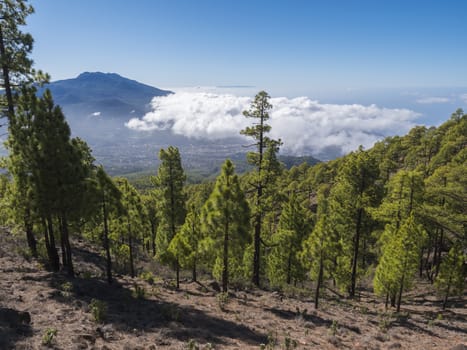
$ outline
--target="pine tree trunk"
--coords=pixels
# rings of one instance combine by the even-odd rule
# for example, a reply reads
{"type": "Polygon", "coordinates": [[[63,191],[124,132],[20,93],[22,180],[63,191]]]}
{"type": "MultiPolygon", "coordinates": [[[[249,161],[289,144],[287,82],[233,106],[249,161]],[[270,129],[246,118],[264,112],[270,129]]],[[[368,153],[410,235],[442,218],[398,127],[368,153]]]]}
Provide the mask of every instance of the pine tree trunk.
{"type": "Polygon", "coordinates": [[[51,266],[53,271],[57,272],[60,268],[59,257],[56,247],[53,227],[53,223],[51,218],[50,215],[47,219],[47,229],[49,244],[49,248],[48,252],[49,262],[51,266]]]}
{"type": "Polygon", "coordinates": [[[130,223],[128,223],[128,238],[129,248],[130,270],[130,274],[133,279],[135,276],[134,264],[133,247],[132,236],[130,223]]]}
{"type": "Polygon", "coordinates": [[[315,309],[318,309],[319,295],[320,290],[322,282],[323,276],[323,257],[321,252],[320,262],[319,271],[316,288],[315,294],[315,298],[314,303],[315,309]]]}
{"type": "Polygon", "coordinates": [[[432,250],[432,246],[431,241],[428,247],[427,253],[425,261],[425,269],[427,277],[432,285],[434,281],[432,280],[431,270],[430,259],[432,250]]]}
{"type": "Polygon", "coordinates": [[[5,91],[5,95],[7,100],[8,116],[10,122],[14,117],[14,103],[9,74],[10,74],[9,68],[7,64],[8,60],[6,56],[6,50],[4,40],[3,29],[0,23],[0,60],[2,64],[3,86],[5,91]]]}
{"type": "Polygon", "coordinates": [[[400,287],[397,300],[397,306],[396,311],[399,312],[400,312],[401,300],[402,300],[403,286],[403,280],[400,285],[400,287]]]}
{"type": "Polygon", "coordinates": [[[260,244],[261,222],[261,214],[257,214],[256,217],[256,221],[254,229],[254,245],[253,268],[253,273],[252,280],[253,284],[259,287],[260,285],[260,244]]]}
{"type": "Polygon", "coordinates": [[[151,242],[152,252],[153,258],[156,254],[156,231],[155,224],[152,220],[151,222],[151,242]]]}
{"type": "Polygon", "coordinates": [[[192,281],[195,282],[197,281],[197,273],[196,258],[193,263],[192,270],[192,281]]]}
{"type": "Polygon", "coordinates": [[[447,305],[448,300],[450,292],[452,277],[452,273],[451,273],[448,280],[447,290],[446,291],[443,302],[442,309],[445,310],[447,305]]]}
{"type": "Polygon", "coordinates": [[[287,275],[286,282],[289,286],[291,282],[291,274],[292,256],[292,251],[291,253],[292,248],[290,246],[289,250],[289,254],[287,264],[287,275]]]}
{"type": "Polygon", "coordinates": [[[65,235],[64,231],[62,218],[60,217],[58,221],[59,221],[60,237],[60,242],[62,259],[62,263],[64,267],[67,267],[68,266],[66,250],[65,243],[65,235]]]}
{"type": "Polygon", "coordinates": [[[107,281],[110,285],[112,282],[112,275],[111,268],[112,264],[110,252],[109,241],[108,222],[106,204],[105,199],[104,197],[102,204],[103,215],[104,223],[104,248],[106,252],[106,267],[107,281]]]}
{"type": "Polygon", "coordinates": [[[441,262],[442,247],[443,245],[444,231],[445,230],[441,229],[439,243],[437,259],[436,260],[435,275],[434,277],[438,276],[441,262]]]}
{"type": "Polygon", "coordinates": [[[395,292],[391,292],[390,297],[390,303],[391,307],[396,307],[396,305],[397,293],[395,292]]]}
{"type": "Polygon", "coordinates": [[[355,295],[356,285],[357,270],[358,260],[359,247],[360,239],[361,227],[363,212],[363,208],[358,208],[357,218],[356,231],[355,236],[354,249],[352,263],[351,281],[350,296],[352,299],[355,295]]]}
{"type": "Polygon", "coordinates": [[[178,255],[175,263],[176,265],[176,289],[178,290],[180,286],[180,265],[178,255]]]}
{"type": "Polygon", "coordinates": [[[223,261],[222,282],[222,288],[223,292],[227,292],[228,288],[228,252],[229,230],[229,223],[227,218],[225,225],[224,232],[223,253],[223,261]]]}
{"type": "Polygon", "coordinates": [[[27,207],[26,212],[24,219],[24,223],[25,227],[28,246],[29,249],[33,257],[36,258],[38,257],[37,252],[37,243],[35,237],[34,238],[33,228],[30,217],[30,211],[27,207]]]}
{"type": "Polygon", "coordinates": [[[361,261],[362,265],[362,270],[365,270],[366,268],[366,264],[367,246],[367,241],[364,236],[363,238],[362,245],[361,261]]]}
{"type": "Polygon", "coordinates": [[[67,270],[68,274],[70,277],[74,277],[74,269],[72,259],[72,253],[70,241],[69,236],[68,224],[66,215],[64,214],[63,213],[62,222],[62,228],[64,232],[65,246],[66,254],[67,266],[67,270]]]}
{"type": "Polygon", "coordinates": [[[404,271],[400,282],[400,286],[398,294],[397,305],[396,312],[400,312],[400,308],[401,304],[403,290],[404,286],[405,276],[406,265],[406,261],[405,260],[403,267],[404,271]]]}
{"type": "Polygon", "coordinates": [[[423,256],[425,249],[422,247],[421,249],[419,263],[419,277],[421,278],[423,275],[423,256]]]}
{"type": "Polygon", "coordinates": [[[46,221],[43,217],[42,220],[41,218],[44,235],[44,240],[48,257],[49,258],[49,262],[51,262],[50,257],[51,248],[50,243],[47,226],[46,221]]]}

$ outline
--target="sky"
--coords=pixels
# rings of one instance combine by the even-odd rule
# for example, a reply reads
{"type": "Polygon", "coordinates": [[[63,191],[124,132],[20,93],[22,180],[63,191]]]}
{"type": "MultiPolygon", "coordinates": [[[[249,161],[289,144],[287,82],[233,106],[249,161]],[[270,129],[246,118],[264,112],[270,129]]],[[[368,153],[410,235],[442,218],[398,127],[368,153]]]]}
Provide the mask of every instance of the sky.
{"type": "MultiPolygon", "coordinates": [[[[51,74],[53,80],[72,78],[85,71],[114,72],[153,86],[184,92],[177,95],[177,101],[155,101],[154,108],[166,108],[165,115],[178,114],[178,103],[191,103],[190,112],[198,105],[206,106],[208,114],[212,112],[209,92],[217,96],[225,115],[230,115],[229,110],[261,90],[267,90],[276,101],[294,101],[294,108],[311,121],[319,117],[303,106],[302,97],[324,109],[334,118],[337,127],[341,116],[349,117],[350,110],[364,111],[357,123],[366,123],[366,113],[372,112],[372,118],[384,118],[391,133],[404,133],[415,124],[438,125],[459,107],[467,109],[467,55],[465,15],[467,11],[467,0],[393,0],[387,1],[365,0],[184,0],[31,0],[37,12],[29,17],[27,29],[35,39],[33,58],[37,67],[51,74]],[[398,124],[401,119],[406,121],[403,127],[398,124]]],[[[130,125],[136,130],[155,128],[154,118],[166,118],[156,110],[130,125]]],[[[381,137],[384,132],[376,130],[372,135],[381,137]]],[[[339,132],[332,129],[329,137],[339,132]]],[[[173,128],[174,133],[186,130],[173,128]]],[[[199,118],[206,117],[200,109],[199,118]]]]}
{"type": "Polygon", "coordinates": [[[84,71],[112,71],[155,86],[175,86],[250,85],[299,94],[311,89],[328,89],[426,87],[453,87],[467,85],[467,67],[465,63],[467,28],[465,21],[467,2],[460,0],[381,1],[347,0],[196,0],[98,0],[34,0],[35,14],[28,19],[29,29],[36,41],[34,56],[37,65],[50,73],[54,79],[70,78],[84,71]]]}

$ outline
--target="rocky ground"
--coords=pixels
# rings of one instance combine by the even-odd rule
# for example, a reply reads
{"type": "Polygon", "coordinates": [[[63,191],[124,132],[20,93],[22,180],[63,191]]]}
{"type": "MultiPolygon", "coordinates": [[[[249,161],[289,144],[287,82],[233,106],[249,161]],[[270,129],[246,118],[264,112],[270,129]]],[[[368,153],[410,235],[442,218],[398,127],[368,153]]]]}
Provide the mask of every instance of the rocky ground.
{"type": "Polygon", "coordinates": [[[328,291],[318,310],[313,309],[311,293],[305,289],[282,293],[259,290],[233,291],[227,296],[214,291],[215,285],[206,280],[196,283],[185,280],[177,291],[171,281],[160,277],[160,271],[155,271],[154,282],[119,275],[115,284],[109,287],[101,277],[103,260],[83,242],[75,241],[76,266],[79,276],[72,280],[60,273],[47,272],[40,263],[25,258],[20,245],[5,229],[0,232],[0,349],[250,349],[467,349],[467,311],[465,298],[455,304],[448,310],[442,311],[438,300],[432,296],[431,286],[424,284],[407,296],[401,313],[385,312],[383,303],[368,292],[361,293],[360,300],[348,300],[328,291]],[[92,299],[101,301],[102,308],[92,299]]]}

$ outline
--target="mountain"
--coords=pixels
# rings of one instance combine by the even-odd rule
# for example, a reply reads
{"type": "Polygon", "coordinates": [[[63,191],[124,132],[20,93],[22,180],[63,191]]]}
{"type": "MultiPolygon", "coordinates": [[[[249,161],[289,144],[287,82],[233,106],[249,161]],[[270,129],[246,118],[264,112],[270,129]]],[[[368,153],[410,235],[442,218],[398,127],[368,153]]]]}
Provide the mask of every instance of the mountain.
{"type": "Polygon", "coordinates": [[[54,97],[56,103],[62,106],[68,113],[70,117],[93,117],[121,119],[127,120],[132,117],[137,116],[141,116],[149,111],[149,105],[152,99],[157,96],[165,96],[172,93],[171,91],[163,90],[128,79],[114,73],[90,72],[81,73],[77,78],[56,81],[45,86],[50,89],[54,97]]]}
{"type": "MultiPolygon", "coordinates": [[[[188,170],[204,174],[216,173],[226,158],[232,159],[237,166],[238,171],[246,169],[244,141],[240,138],[233,138],[214,141],[195,139],[173,134],[170,130],[160,130],[148,132],[134,131],[125,127],[125,122],[134,117],[141,118],[151,109],[150,103],[153,98],[159,96],[166,96],[174,92],[146,85],[114,73],[86,72],[75,78],[52,82],[44,87],[51,90],[56,104],[62,107],[73,134],[82,138],[90,145],[97,162],[104,165],[107,171],[113,175],[121,175],[131,173],[155,173],[158,165],[158,151],[171,145],[179,147],[182,157],[184,167],[188,170]]],[[[289,165],[295,164],[298,160],[286,159],[289,165]]],[[[305,159],[299,161],[310,161],[305,159]]]]}

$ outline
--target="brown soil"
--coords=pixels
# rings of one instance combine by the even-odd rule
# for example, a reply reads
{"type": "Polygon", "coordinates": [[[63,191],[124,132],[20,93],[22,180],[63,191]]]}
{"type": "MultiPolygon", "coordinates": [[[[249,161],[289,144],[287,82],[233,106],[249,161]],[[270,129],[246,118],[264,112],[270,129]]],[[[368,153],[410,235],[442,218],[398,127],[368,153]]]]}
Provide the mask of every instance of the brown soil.
{"type": "Polygon", "coordinates": [[[0,349],[260,349],[262,343],[266,349],[450,349],[467,343],[467,311],[464,300],[454,305],[447,311],[442,311],[438,300],[432,297],[431,286],[422,283],[418,291],[407,296],[401,314],[385,313],[383,303],[369,293],[361,293],[360,300],[346,300],[328,291],[318,310],[313,309],[311,294],[299,296],[259,290],[233,291],[225,301],[204,280],[200,283],[184,282],[178,291],[160,277],[152,285],[137,278],[133,279],[126,276],[117,276],[117,281],[111,287],[102,279],[92,275],[102,275],[103,260],[82,242],[75,242],[76,269],[81,274],[72,280],[60,273],[48,273],[38,262],[26,260],[19,252],[19,244],[3,229],[0,233],[0,349]],[[106,322],[99,324],[94,320],[89,305],[92,299],[103,300],[107,306],[106,322]],[[41,344],[48,329],[55,329],[56,333],[48,346],[41,344]],[[134,296],[135,284],[145,289],[145,295],[142,299],[134,296]]]}

